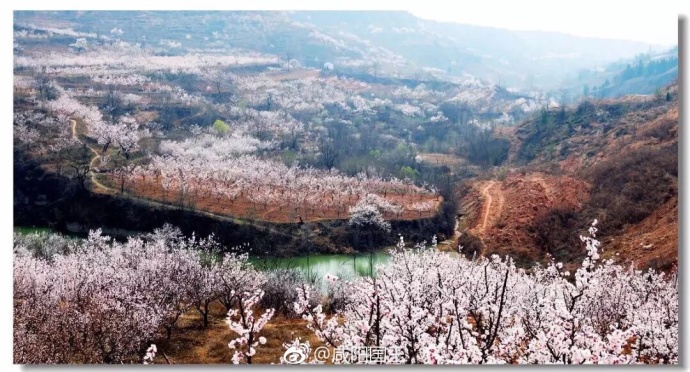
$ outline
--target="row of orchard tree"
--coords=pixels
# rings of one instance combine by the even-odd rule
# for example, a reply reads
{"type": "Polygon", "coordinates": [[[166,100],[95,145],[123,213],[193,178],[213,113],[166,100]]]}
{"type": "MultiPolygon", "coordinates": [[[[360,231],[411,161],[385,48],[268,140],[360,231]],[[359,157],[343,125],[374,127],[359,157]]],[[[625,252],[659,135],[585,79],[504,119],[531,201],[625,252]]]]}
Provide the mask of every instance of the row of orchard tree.
{"type": "MultiPolygon", "coordinates": [[[[228,340],[234,363],[249,363],[267,340],[264,328],[279,307],[288,307],[303,317],[318,338],[330,347],[345,350],[366,346],[398,349],[401,363],[468,363],[472,364],[545,363],[583,364],[678,363],[678,276],[652,270],[643,271],[601,259],[593,225],[589,237],[582,237],[588,253],[580,268],[570,273],[559,263],[519,270],[510,258],[457,256],[437,251],[434,238],[431,247],[406,248],[402,238],[387,264],[375,268],[374,275],[345,281],[328,275],[331,290],[326,298],[304,281],[295,285],[297,298],[272,305],[261,302],[268,275],[253,268],[244,256],[231,253],[219,256],[211,254],[216,243],[211,239],[183,238],[177,230],[167,227],[145,236],[134,237],[121,244],[95,231],[85,240],[77,243],[51,234],[38,238],[14,237],[14,357],[16,363],[106,363],[139,362],[145,354],[148,361],[154,360],[152,342],[170,335],[182,313],[198,310],[206,326],[210,303],[218,301],[227,309],[227,324],[237,337],[228,340]]],[[[363,362],[369,356],[349,355],[348,362],[363,362]]],[[[300,340],[281,340],[288,347],[300,344],[300,340]]]]}

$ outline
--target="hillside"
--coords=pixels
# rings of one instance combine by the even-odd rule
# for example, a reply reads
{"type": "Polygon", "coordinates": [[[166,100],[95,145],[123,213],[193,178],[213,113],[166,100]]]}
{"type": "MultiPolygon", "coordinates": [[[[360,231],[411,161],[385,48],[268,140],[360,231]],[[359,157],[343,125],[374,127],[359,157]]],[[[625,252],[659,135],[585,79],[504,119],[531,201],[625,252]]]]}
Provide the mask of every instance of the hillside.
{"type": "Polygon", "coordinates": [[[639,94],[650,95],[658,92],[659,88],[671,84],[678,76],[678,46],[667,50],[642,53],[632,58],[627,58],[594,68],[580,70],[575,77],[565,80],[560,88],[561,101],[565,98],[568,102],[572,102],[576,99],[583,97],[600,98],[617,98],[627,95],[639,94]]]}
{"type": "Polygon", "coordinates": [[[467,234],[482,239],[484,253],[510,253],[521,263],[544,260],[546,252],[558,260],[575,263],[582,255],[571,247],[578,247],[579,239],[572,231],[583,230],[595,217],[599,222],[600,236],[606,247],[604,257],[614,256],[642,267],[652,266],[668,269],[677,261],[678,168],[678,86],[674,83],[663,90],[670,94],[663,98],[634,96],[596,101],[585,101],[573,108],[546,111],[511,130],[502,130],[498,135],[508,137],[512,145],[508,165],[489,181],[474,181],[464,199],[467,234]]]}
{"type": "Polygon", "coordinates": [[[575,107],[567,109],[563,108],[547,111],[543,110],[538,117],[521,124],[514,130],[518,145],[511,160],[517,164],[527,164],[535,166],[556,166],[562,172],[577,172],[614,156],[618,156],[639,148],[656,148],[677,142],[678,106],[678,88],[676,83],[661,90],[669,93],[669,97],[639,96],[629,96],[618,99],[584,100],[575,107]]]}
{"type": "Polygon", "coordinates": [[[648,51],[652,46],[637,42],[577,37],[553,32],[524,32],[424,20],[402,11],[221,12],[187,11],[183,13],[158,11],[140,12],[28,12],[17,11],[14,16],[17,29],[32,29],[38,25],[55,29],[73,28],[74,34],[91,34],[103,40],[115,37],[144,46],[174,46],[167,53],[195,52],[204,49],[246,49],[278,56],[286,62],[293,59],[303,66],[320,68],[327,62],[331,62],[338,71],[358,74],[386,75],[414,77],[466,79],[467,75],[500,84],[524,89],[553,88],[571,71],[593,68],[648,51]]]}
{"type": "MultiPolygon", "coordinates": [[[[584,102],[568,110],[552,95],[536,90],[521,91],[506,86],[535,84],[541,79],[557,81],[554,71],[576,71],[638,54],[650,47],[636,43],[580,38],[554,33],[520,32],[425,21],[403,12],[17,12],[14,27],[15,148],[28,167],[34,162],[68,189],[106,195],[152,207],[177,208],[215,218],[260,222],[300,224],[335,219],[346,220],[357,206],[377,201],[384,233],[390,220],[413,221],[439,217],[443,222],[438,233],[452,235],[455,201],[449,198],[453,184],[501,165],[494,184],[475,183],[477,198],[494,200],[520,220],[504,219],[502,208],[485,208],[481,230],[470,229],[491,245],[513,237],[511,231],[520,229],[512,244],[532,246],[570,260],[577,258],[549,247],[557,237],[563,246],[573,242],[563,237],[538,236],[534,221],[547,217],[556,208],[570,211],[591,207],[576,218],[558,219],[564,228],[579,225],[612,209],[602,196],[587,204],[587,190],[604,195],[617,185],[597,187],[593,165],[612,168],[610,154],[631,154],[639,148],[655,152],[676,135],[673,131],[677,88],[671,87],[661,95],[584,102]],[[546,190],[573,190],[566,203],[546,190]],[[532,201],[510,206],[527,191],[532,201]]],[[[17,190],[18,205],[50,205],[53,211],[41,219],[37,213],[16,211],[24,222],[91,226],[92,214],[57,211],[55,203],[65,199],[52,193],[17,190]]],[[[666,63],[653,62],[624,70],[619,82],[633,81],[636,75],[665,70],[666,63]]],[[[610,235],[649,216],[648,206],[605,230],[610,235]]],[[[667,194],[661,186],[649,203],[664,202],[667,194]]],[[[541,255],[528,252],[520,255],[526,261],[541,255]]],[[[665,170],[670,164],[653,164],[665,170]]]]}
{"type": "MultiPolygon", "coordinates": [[[[619,63],[656,48],[642,43],[577,37],[551,32],[525,32],[429,21],[398,11],[15,11],[13,29],[13,363],[28,364],[678,364],[678,83],[648,94],[602,99],[603,87],[569,107],[558,83],[581,70],[619,63]]],[[[607,88],[625,91],[661,83],[674,74],[674,60],[651,59],[640,64],[620,65],[592,78],[611,77],[607,88]]],[[[516,3],[508,18],[525,21],[534,9],[516,3]]],[[[590,13],[577,18],[581,26],[591,27],[590,13]]],[[[561,21],[562,10],[543,20],[561,21]]]]}

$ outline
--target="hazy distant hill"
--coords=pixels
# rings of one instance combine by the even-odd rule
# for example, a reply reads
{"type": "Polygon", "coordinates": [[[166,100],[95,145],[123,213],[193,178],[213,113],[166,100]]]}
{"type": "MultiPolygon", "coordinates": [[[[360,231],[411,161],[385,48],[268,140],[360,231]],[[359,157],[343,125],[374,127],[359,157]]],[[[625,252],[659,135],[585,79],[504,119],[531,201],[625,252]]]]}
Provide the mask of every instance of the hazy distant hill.
{"type": "Polygon", "coordinates": [[[149,45],[179,45],[179,53],[197,50],[240,48],[275,54],[286,60],[293,59],[305,66],[322,67],[325,62],[332,62],[336,69],[399,76],[437,76],[449,75],[461,77],[467,74],[505,86],[528,88],[553,89],[570,73],[603,65],[649,51],[653,46],[638,42],[577,37],[553,32],[524,32],[424,20],[402,11],[332,11],[254,12],[164,11],[142,12],[119,11],[101,12],[34,12],[16,11],[15,26],[70,27],[76,31],[94,33],[149,45]]]}
{"type": "Polygon", "coordinates": [[[650,52],[639,54],[632,58],[623,59],[597,68],[580,70],[576,76],[566,80],[561,88],[569,98],[571,103],[576,99],[583,96],[598,98],[614,98],[632,94],[653,94],[673,81],[678,78],[678,47],[659,52],[650,52]]]}
{"type": "Polygon", "coordinates": [[[405,12],[352,12],[295,12],[291,17],[300,21],[313,24],[321,30],[332,35],[339,35],[348,32],[386,48],[417,64],[438,68],[453,74],[469,73],[481,78],[508,85],[543,88],[555,87],[562,78],[570,71],[596,66],[648,51],[651,45],[637,42],[578,37],[554,32],[526,32],[442,22],[423,20],[405,12]]]}

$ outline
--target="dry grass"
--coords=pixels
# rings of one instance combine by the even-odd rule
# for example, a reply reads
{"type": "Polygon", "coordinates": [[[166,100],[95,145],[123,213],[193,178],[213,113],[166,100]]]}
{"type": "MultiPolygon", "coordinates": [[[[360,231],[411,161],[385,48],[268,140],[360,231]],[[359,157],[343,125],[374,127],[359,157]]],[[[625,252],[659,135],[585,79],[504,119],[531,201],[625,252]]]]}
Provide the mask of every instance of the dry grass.
{"type": "MultiPolygon", "coordinates": [[[[178,320],[178,328],[174,331],[169,345],[164,345],[164,338],[157,343],[159,351],[154,363],[166,364],[164,352],[171,364],[231,364],[234,351],[228,347],[228,342],[239,336],[230,330],[225,321],[225,312],[223,307],[219,302],[213,303],[208,327],[204,329],[201,325],[201,317],[195,309],[191,309],[178,320]]],[[[258,347],[257,352],[253,359],[254,364],[278,364],[285,351],[282,344],[298,337],[303,341],[308,340],[313,348],[323,345],[306,326],[306,321],[299,319],[287,319],[282,316],[275,316],[259,334],[267,338],[267,343],[258,347]]],[[[258,310],[254,313],[261,314],[262,310],[258,310]]]]}

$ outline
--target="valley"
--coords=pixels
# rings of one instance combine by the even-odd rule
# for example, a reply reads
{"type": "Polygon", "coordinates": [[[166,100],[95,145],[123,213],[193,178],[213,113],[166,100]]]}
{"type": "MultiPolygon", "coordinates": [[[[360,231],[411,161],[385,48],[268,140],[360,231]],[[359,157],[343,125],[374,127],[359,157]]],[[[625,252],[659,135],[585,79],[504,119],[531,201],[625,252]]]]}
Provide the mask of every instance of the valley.
{"type": "MultiPolygon", "coordinates": [[[[14,362],[20,364],[257,364],[340,363],[344,360],[317,360],[316,347],[332,356],[348,347],[396,349],[401,359],[378,364],[667,364],[678,364],[679,184],[679,118],[678,48],[628,41],[445,23],[418,18],[407,12],[291,11],[16,11],[13,29],[13,246],[14,362]]],[[[371,354],[346,353],[350,363],[370,363],[371,354]]]]}

